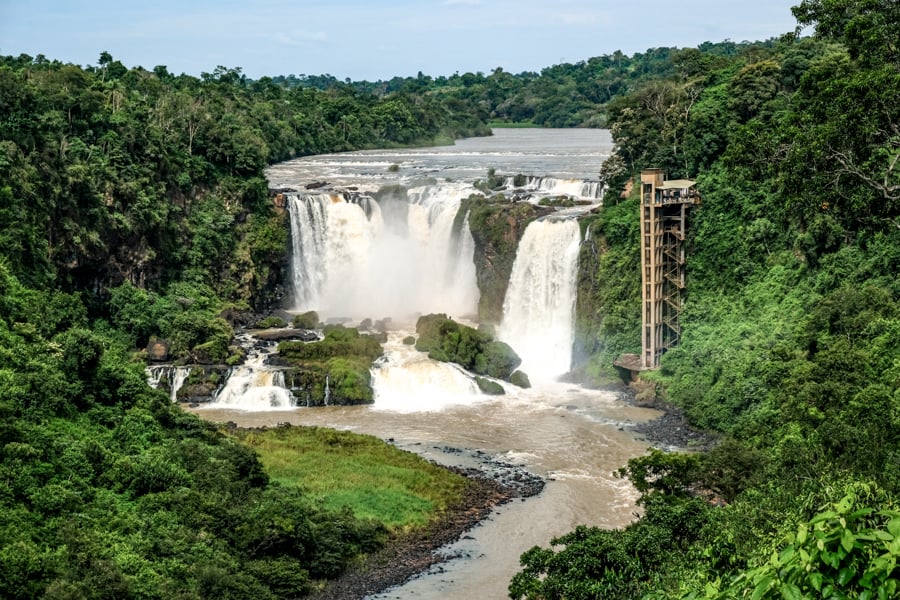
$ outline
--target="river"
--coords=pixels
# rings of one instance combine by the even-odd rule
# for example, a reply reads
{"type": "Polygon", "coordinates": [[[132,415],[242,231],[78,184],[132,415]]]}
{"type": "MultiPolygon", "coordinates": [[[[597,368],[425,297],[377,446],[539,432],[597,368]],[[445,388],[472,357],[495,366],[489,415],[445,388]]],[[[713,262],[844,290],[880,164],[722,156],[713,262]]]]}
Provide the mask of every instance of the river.
{"type": "MultiPolygon", "coordinates": [[[[534,545],[548,546],[549,541],[583,523],[608,528],[624,526],[634,518],[636,493],[630,485],[612,474],[630,458],[645,453],[647,445],[629,431],[629,425],[656,417],[658,412],[625,404],[614,392],[593,390],[540,377],[530,390],[506,386],[507,394],[496,398],[471,391],[452,368],[427,359],[400,341],[411,332],[412,324],[398,315],[392,324],[384,365],[373,370],[376,401],[368,406],[248,410],[213,404],[197,410],[204,418],[247,426],[275,425],[282,422],[330,427],[375,435],[440,463],[470,466],[472,453],[480,452],[520,465],[549,481],[540,495],[505,505],[451,547],[441,550],[455,558],[399,587],[371,596],[371,600],[468,598],[505,599],[510,578],[518,570],[519,555],[534,545]],[[446,452],[447,447],[467,449],[469,453],[446,452]]],[[[601,162],[612,150],[608,132],[599,130],[498,129],[492,137],[461,140],[451,147],[359,152],[304,158],[273,166],[268,174],[272,186],[296,186],[313,180],[370,190],[390,182],[409,183],[423,178],[469,182],[494,168],[499,173],[551,176],[559,187],[567,181],[595,179],[601,162]]]]}

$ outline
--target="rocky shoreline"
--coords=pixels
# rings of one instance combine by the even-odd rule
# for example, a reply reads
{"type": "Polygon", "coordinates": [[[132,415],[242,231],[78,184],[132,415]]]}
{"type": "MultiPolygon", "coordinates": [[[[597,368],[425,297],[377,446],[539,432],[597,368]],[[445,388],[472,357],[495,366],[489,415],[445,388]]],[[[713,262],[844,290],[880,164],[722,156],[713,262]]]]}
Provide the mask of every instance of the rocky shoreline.
{"type": "MultiPolygon", "coordinates": [[[[427,528],[392,538],[379,553],[369,556],[361,563],[310,596],[313,600],[346,600],[361,599],[402,584],[427,571],[432,566],[453,558],[440,552],[442,547],[458,540],[470,529],[490,516],[494,509],[515,499],[523,499],[539,494],[545,485],[543,479],[526,471],[521,467],[493,459],[477,450],[469,455],[481,464],[476,469],[442,465],[446,468],[468,478],[470,484],[459,504],[448,511],[427,528]]],[[[462,454],[470,451],[444,447],[436,449],[448,454],[462,454]]]]}
{"type": "Polygon", "coordinates": [[[648,399],[638,399],[638,394],[630,387],[621,392],[620,399],[630,405],[660,410],[663,414],[652,420],[635,424],[628,429],[639,435],[638,440],[649,442],[653,447],[668,451],[681,450],[691,450],[698,451],[707,450],[715,444],[716,438],[714,434],[692,427],[681,409],[655,397],[648,399]]]}

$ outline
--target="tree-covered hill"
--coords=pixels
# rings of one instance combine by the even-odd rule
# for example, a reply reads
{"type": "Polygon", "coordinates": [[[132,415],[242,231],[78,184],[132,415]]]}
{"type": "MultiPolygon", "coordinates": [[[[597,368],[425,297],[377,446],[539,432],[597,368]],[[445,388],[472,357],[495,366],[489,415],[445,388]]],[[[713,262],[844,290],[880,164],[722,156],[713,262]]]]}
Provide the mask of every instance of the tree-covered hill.
{"type": "Polygon", "coordinates": [[[449,142],[458,136],[488,133],[481,121],[434,98],[401,92],[378,98],[346,87],[327,90],[284,88],[267,79],[250,82],[236,69],[219,68],[199,78],[171,75],[164,67],[128,69],[104,52],[97,67],[86,68],[27,56],[0,58],[0,245],[15,274],[28,284],[74,290],[103,290],[126,281],[151,290],[185,278],[214,286],[226,280],[234,288],[216,290],[236,300],[265,302],[263,293],[283,248],[282,228],[267,203],[264,166],[301,155],[374,147],[449,142]],[[249,281],[241,281],[241,273],[250,273],[249,281]]]}
{"type": "MultiPolygon", "coordinates": [[[[555,549],[536,548],[522,556],[523,568],[510,587],[513,598],[787,598],[900,598],[900,291],[900,13],[895,2],[859,0],[805,0],[792,10],[801,27],[815,26],[814,37],[788,37],[769,47],[752,47],[724,60],[707,61],[697,53],[681,53],[670,77],[657,78],[609,104],[616,151],[602,171],[616,193],[644,167],[662,167],[672,178],[695,177],[704,200],[689,223],[688,294],[681,323],[682,343],[662,357],[660,371],[641,374],[642,395],[656,394],[682,408],[692,423],[722,434],[714,450],[696,455],[653,454],[633,461],[621,472],[642,491],[643,518],[623,531],[606,532],[584,527],[554,541],[555,549]]],[[[582,284],[596,299],[584,340],[593,340],[595,373],[608,368],[618,352],[638,350],[640,337],[637,194],[607,205],[582,256],[595,252],[593,279],[582,284]]]]}
{"type": "Polygon", "coordinates": [[[277,76],[273,81],[291,88],[300,87],[323,89],[350,88],[377,96],[401,92],[430,95],[465,109],[468,113],[499,124],[516,123],[550,127],[606,127],[608,122],[607,103],[633,91],[644,82],[674,75],[681,60],[691,60],[712,63],[725,60],[751,48],[770,47],[774,42],[726,42],[707,42],[694,49],[680,49],[672,47],[654,48],[629,56],[618,51],[574,63],[563,63],[544,68],[539,72],[509,73],[498,67],[489,74],[470,72],[448,76],[432,76],[420,73],[415,77],[395,77],[387,81],[341,81],[330,75],[277,76]]]}

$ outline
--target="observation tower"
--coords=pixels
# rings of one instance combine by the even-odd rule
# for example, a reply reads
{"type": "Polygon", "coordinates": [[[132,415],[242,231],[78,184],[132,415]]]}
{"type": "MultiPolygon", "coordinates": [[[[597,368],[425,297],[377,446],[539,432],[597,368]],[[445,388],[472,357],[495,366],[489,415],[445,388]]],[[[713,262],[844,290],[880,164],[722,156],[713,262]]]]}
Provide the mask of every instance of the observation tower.
{"type": "Polygon", "coordinates": [[[684,179],[666,180],[662,169],[646,169],[641,172],[640,206],[642,311],[641,356],[623,354],[614,364],[633,372],[658,368],[661,354],[678,343],[681,331],[679,322],[685,290],[685,238],[688,209],[702,202],[694,181],[684,179]]]}

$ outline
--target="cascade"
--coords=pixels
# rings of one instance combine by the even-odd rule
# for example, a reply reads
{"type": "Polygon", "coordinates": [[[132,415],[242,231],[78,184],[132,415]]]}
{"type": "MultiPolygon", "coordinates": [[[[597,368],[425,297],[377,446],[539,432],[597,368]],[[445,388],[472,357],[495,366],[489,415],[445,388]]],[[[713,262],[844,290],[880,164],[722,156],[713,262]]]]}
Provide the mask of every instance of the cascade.
{"type": "Polygon", "coordinates": [[[497,336],[514,348],[524,362],[520,367],[534,381],[551,380],[569,371],[574,337],[574,310],[576,295],[577,267],[580,239],[580,227],[575,219],[562,220],[542,219],[529,224],[519,244],[504,302],[502,320],[497,336]]]}
{"type": "Polygon", "coordinates": [[[540,192],[546,195],[565,195],[587,199],[602,199],[604,187],[601,181],[577,179],[565,179],[541,176],[527,176],[524,180],[524,186],[515,186],[515,177],[507,177],[504,182],[504,187],[509,190],[522,188],[529,191],[540,192]]]}
{"type": "Polygon", "coordinates": [[[266,366],[267,356],[275,351],[275,345],[270,343],[261,348],[251,345],[254,339],[248,334],[242,334],[239,338],[245,347],[249,346],[248,358],[244,364],[231,370],[223,387],[209,406],[218,407],[226,406],[242,410],[258,411],[283,409],[295,406],[294,398],[286,386],[283,372],[266,366]]]}
{"type": "Polygon", "coordinates": [[[169,365],[157,365],[147,367],[148,383],[151,387],[158,389],[164,380],[167,382],[170,398],[172,402],[177,402],[177,392],[184,384],[191,372],[191,367],[177,367],[169,365]]]}
{"type": "Polygon", "coordinates": [[[342,296],[347,278],[353,278],[356,270],[365,270],[369,259],[372,240],[383,224],[378,204],[369,197],[353,196],[350,202],[342,195],[333,192],[288,196],[288,207],[290,216],[292,244],[291,265],[291,280],[295,307],[299,310],[321,309],[325,303],[331,307],[333,298],[342,296]]]}
{"type": "Polygon", "coordinates": [[[402,343],[403,336],[412,332],[398,331],[390,334],[388,342],[385,346],[385,354],[371,370],[375,400],[374,408],[399,412],[421,412],[438,411],[451,405],[467,404],[484,398],[473,379],[455,364],[439,362],[431,359],[424,353],[402,343]]]}

